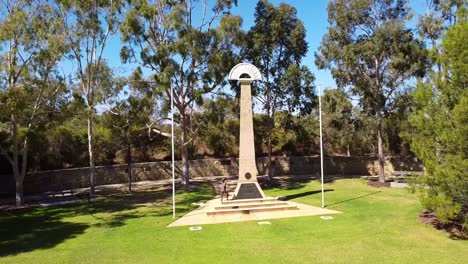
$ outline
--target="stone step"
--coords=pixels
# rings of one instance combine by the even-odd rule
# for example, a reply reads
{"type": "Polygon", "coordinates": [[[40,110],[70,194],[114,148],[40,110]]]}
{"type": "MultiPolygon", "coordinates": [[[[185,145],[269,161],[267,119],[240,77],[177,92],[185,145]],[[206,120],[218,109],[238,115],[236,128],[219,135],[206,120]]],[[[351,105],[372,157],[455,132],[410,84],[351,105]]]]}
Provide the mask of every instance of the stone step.
{"type": "Polygon", "coordinates": [[[258,212],[269,212],[273,211],[294,210],[298,210],[297,206],[289,205],[283,205],[279,206],[273,206],[255,207],[245,208],[231,209],[215,210],[206,212],[208,216],[222,215],[229,214],[248,214],[258,212]]]}
{"type": "Polygon", "coordinates": [[[238,204],[251,203],[262,203],[275,202],[279,201],[275,198],[258,198],[254,199],[247,199],[229,200],[225,200],[221,203],[224,205],[238,204]]]}
{"type": "Polygon", "coordinates": [[[232,209],[247,208],[262,207],[275,206],[288,205],[287,202],[281,201],[276,201],[272,202],[254,203],[237,204],[235,204],[216,206],[214,208],[215,210],[232,209]]]}

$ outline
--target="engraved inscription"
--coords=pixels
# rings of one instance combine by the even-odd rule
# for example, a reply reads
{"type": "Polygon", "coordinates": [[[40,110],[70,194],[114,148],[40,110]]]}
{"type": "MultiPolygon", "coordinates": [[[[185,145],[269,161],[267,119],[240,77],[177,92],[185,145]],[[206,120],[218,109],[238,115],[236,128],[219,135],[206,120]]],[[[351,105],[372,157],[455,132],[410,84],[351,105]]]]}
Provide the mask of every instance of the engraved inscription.
{"type": "Polygon", "coordinates": [[[250,199],[263,198],[255,183],[243,183],[240,187],[238,193],[236,197],[236,199],[250,199]]]}

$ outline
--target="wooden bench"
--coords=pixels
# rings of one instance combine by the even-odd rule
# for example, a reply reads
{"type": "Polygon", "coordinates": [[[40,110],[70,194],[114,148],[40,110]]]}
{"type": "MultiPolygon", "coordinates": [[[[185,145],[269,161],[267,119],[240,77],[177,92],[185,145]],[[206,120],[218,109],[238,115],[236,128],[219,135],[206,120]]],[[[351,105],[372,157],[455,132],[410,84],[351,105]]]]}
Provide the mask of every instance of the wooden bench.
{"type": "Polygon", "coordinates": [[[50,191],[43,194],[49,196],[50,196],[54,198],[56,197],[54,196],[61,195],[63,198],[66,194],[67,195],[69,196],[74,195],[74,194],[72,190],[64,190],[60,191],[50,191]]]}
{"type": "Polygon", "coordinates": [[[401,176],[403,177],[407,175],[413,175],[420,176],[424,174],[424,172],[422,171],[394,171],[395,176],[401,176]]]}

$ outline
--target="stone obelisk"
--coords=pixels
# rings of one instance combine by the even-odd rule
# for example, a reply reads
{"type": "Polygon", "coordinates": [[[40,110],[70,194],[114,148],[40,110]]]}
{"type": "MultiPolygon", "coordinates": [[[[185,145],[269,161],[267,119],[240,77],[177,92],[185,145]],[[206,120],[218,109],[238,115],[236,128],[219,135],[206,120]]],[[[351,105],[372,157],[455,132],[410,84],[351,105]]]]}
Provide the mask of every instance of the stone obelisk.
{"type": "Polygon", "coordinates": [[[261,76],[259,71],[254,65],[247,63],[242,63],[235,66],[231,71],[229,75],[229,80],[236,80],[240,81],[241,85],[240,112],[240,131],[239,154],[239,178],[233,199],[251,199],[266,198],[257,180],[258,172],[256,164],[255,155],[253,124],[251,85],[252,81],[257,80],[261,80],[261,76]]]}

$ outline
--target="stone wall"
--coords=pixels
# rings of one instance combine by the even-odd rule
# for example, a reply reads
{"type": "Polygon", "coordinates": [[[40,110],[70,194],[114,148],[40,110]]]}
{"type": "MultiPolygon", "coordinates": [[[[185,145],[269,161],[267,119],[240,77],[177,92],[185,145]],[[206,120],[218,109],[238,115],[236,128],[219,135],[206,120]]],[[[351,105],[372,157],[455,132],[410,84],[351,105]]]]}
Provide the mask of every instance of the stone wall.
{"type": "MultiPolygon", "coordinates": [[[[37,172],[26,175],[24,183],[24,193],[36,193],[88,187],[89,183],[88,168],[78,168],[37,172]]],[[[367,157],[325,157],[324,162],[324,175],[376,175],[378,171],[378,163],[375,158],[367,157]]],[[[274,175],[320,175],[320,157],[274,157],[274,175]]],[[[238,172],[238,159],[203,159],[190,161],[190,173],[192,178],[199,177],[226,176],[236,177],[238,172]]],[[[160,162],[153,162],[133,164],[133,181],[139,181],[169,179],[171,175],[171,161],[162,161],[160,162]]],[[[96,166],[96,185],[127,183],[127,165],[115,165],[111,166],[96,166]]],[[[393,170],[422,171],[422,166],[418,161],[409,159],[403,160],[396,158],[386,159],[386,175],[393,175],[393,170]]],[[[0,175],[0,193],[14,193],[14,183],[12,175],[0,175]]],[[[257,158],[257,164],[259,175],[266,175],[266,158],[257,158]]],[[[181,161],[176,163],[176,176],[181,174],[181,161]]]]}

